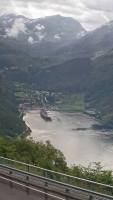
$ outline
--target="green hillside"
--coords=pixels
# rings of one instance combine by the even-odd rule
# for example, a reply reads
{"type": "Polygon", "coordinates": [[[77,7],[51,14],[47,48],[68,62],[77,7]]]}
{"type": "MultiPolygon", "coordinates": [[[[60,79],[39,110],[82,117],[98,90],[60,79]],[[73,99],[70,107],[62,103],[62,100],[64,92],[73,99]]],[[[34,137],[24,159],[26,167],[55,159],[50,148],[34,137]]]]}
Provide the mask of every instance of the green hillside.
{"type": "Polygon", "coordinates": [[[16,104],[16,101],[13,94],[13,88],[11,84],[5,82],[2,76],[0,76],[0,134],[1,136],[16,137],[24,131],[26,130],[26,126],[22,119],[18,117],[19,115],[19,113],[15,104],[16,104]]]}
{"type": "Polygon", "coordinates": [[[90,59],[84,58],[80,59],[74,59],[66,61],[61,64],[50,67],[46,69],[40,69],[36,76],[34,76],[33,81],[36,85],[37,83],[38,88],[43,90],[46,89],[50,91],[57,91],[71,93],[76,93],[76,92],[80,93],[84,92],[87,88],[86,87],[87,84],[89,84],[89,80],[88,75],[91,73],[92,69],[92,65],[90,59]]]}
{"type": "Polygon", "coordinates": [[[113,100],[112,102],[113,96],[113,49],[104,55],[99,57],[93,61],[94,71],[93,77],[91,85],[90,90],[91,91],[89,99],[90,99],[93,101],[92,106],[94,106],[100,110],[101,110],[102,114],[106,120],[113,120],[113,100]],[[92,87],[93,89],[93,90],[91,89],[92,87]]]}

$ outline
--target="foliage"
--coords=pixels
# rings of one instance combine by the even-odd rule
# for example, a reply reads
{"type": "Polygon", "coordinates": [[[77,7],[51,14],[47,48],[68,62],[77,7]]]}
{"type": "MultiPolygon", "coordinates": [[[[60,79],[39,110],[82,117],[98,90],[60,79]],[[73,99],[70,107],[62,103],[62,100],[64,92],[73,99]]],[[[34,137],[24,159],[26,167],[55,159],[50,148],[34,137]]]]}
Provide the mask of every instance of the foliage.
{"type": "Polygon", "coordinates": [[[6,136],[12,137],[16,137],[23,132],[26,128],[26,126],[22,119],[18,117],[19,115],[19,113],[15,104],[16,104],[16,100],[14,96],[12,84],[4,80],[3,77],[0,76],[0,83],[1,81],[0,88],[0,135],[4,136],[8,135],[6,136]]]}
{"type": "Polygon", "coordinates": [[[103,119],[107,121],[113,121],[113,100],[112,102],[113,94],[113,51],[111,48],[111,50],[102,56],[99,57],[93,61],[93,72],[91,78],[91,83],[88,87],[87,95],[86,96],[85,101],[90,102],[90,107],[95,107],[95,109],[99,110],[102,118],[103,119]]]}
{"type": "Polygon", "coordinates": [[[51,170],[60,171],[61,173],[62,169],[67,169],[67,166],[64,155],[63,154],[60,150],[54,148],[50,142],[51,141],[46,141],[45,144],[43,142],[39,142],[35,143],[29,140],[23,139],[17,139],[13,140],[8,138],[4,138],[0,137],[0,156],[1,156],[17,160],[23,162],[46,168],[51,170]]]}
{"type": "Polygon", "coordinates": [[[58,65],[50,67],[50,68],[38,70],[40,71],[34,77],[33,82],[38,85],[36,86],[41,90],[47,90],[55,92],[61,92],[70,94],[77,93],[82,93],[87,90],[87,84],[89,84],[89,80],[88,76],[92,71],[92,67],[90,59],[85,58],[79,59],[80,58],[76,59],[69,60],[58,65]]]}
{"type": "Polygon", "coordinates": [[[68,110],[72,111],[77,110],[83,110],[84,108],[84,94],[72,94],[68,95],[68,94],[66,95],[60,95],[58,98],[58,95],[55,97],[60,99],[58,100],[62,103],[58,105],[57,104],[57,108],[63,110],[68,110]]]}
{"type": "Polygon", "coordinates": [[[73,165],[70,169],[70,173],[71,175],[85,179],[86,179],[96,182],[105,183],[103,184],[113,185],[113,180],[112,171],[108,170],[107,172],[107,170],[103,170],[100,162],[96,162],[94,163],[90,163],[88,167],[78,166],[73,165]]]}
{"type": "Polygon", "coordinates": [[[72,175],[73,176],[85,179],[110,185],[113,185],[113,180],[112,171],[103,170],[101,164],[99,163],[92,163],[87,167],[80,166],[76,166],[74,165],[69,168],[66,163],[65,157],[61,151],[53,147],[49,140],[44,143],[41,141],[36,143],[32,141],[25,139],[13,139],[0,137],[0,156],[16,160],[30,164],[44,168],[72,175]]]}

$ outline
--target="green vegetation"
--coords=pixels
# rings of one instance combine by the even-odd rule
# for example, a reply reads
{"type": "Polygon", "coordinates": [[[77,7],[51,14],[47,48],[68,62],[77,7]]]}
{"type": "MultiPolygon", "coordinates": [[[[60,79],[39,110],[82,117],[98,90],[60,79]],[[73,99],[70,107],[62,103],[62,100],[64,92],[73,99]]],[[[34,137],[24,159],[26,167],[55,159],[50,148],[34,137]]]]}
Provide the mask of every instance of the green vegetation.
{"type": "Polygon", "coordinates": [[[38,94],[37,95],[36,90],[33,89],[36,87],[25,83],[15,82],[14,83],[16,89],[15,90],[16,92],[14,94],[18,105],[21,104],[23,104],[25,108],[26,107],[36,107],[40,105],[40,102],[38,94]]]}
{"type": "Polygon", "coordinates": [[[72,94],[68,95],[63,95],[61,96],[60,94],[60,97],[56,96],[56,98],[58,98],[61,103],[60,105],[57,105],[57,109],[64,110],[68,110],[72,111],[77,110],[84,110],[84,94],[72,94]]]}
{"type": "Polygon", "coordinates": [[[29,140],[23,139],[16,139],[14,140],[0,137],[0,156],[1,156],[17,160],[23,162],[24,162],[38,166],[49,169],[57,171],[62,171],[62,168],[67,169],[67,166],[64,155],[63,154],[60,150],[54,148],[49,141],[46,141],[46,143],[40,142],[35,143],[29,140]]]}
{"type": "Polygon", "coordinates": [[[20,134],[26,129],[26,125],[25,124],[20,117],[19,119],[18,116],[15,114],[14,114],[9,110],[8,109],[5,105],[1,104],[3,105],[0,105],[0,135],[5,136],[13,137],[17,137],[20,134]]]}
{"type": "Polygon", "coordinates": [[[19,97],[26,97],[26,93],[24,92],[18,92],[14,94],[16,95],[14,96],[19,97]]]}
{"type": "Polygon", "coordinates": [[[99,109],[101,117],[101,118],[106,121],[113,121],[113,100],[112,102],[113,96],[113,50],[112,48],[109,52],[97,58],[93,61],[93,67],[94,65],[93,72],[93,73],[91,77],[92,79],[90,86],[89,84],[87,95],[85,100],[88,102],[92,102],[90,104],[90,107],[92,107],[96,109],[98,111],[99,109]]]}
{"type": "MultiPolygon", "coordinates": [[[[94,181],[110,185],[113,185],[113,180],[112,171],[107,171],[102,169],[102,167],[100,163],[94,163],[88,165],[90,166],[86,167],[72,165],[69,169],[67,166],[65,158],[62,152],[57,149],[54,148],[50,142],[51,141],[46,141],[45,143],[41,142],[36,142],[36,143],[29,140],[23,139],[12,139],[0,137],[0,156],[1,156],[16,160],[30,164],[44,168],[51,170],[57,171],[77,177],[94,181]]],[[[80,186],[87,188],[90,186],[84,183],[79,182],[77,182],[72,179],[71,181],[70,179],[70,184],[74,184],[80,186]]],[[[27,170],[20,165],[13,166],[23,170],[27,170]]],[[[34,170],[36,169],[32,169],[32,173],[42,173],[34,170]]],[[[96,187],[96,191],[103,189],[98,187],[97,189],[96,187]]]]}
{"type": "Polygon", "coordinates": [[[5,81],[3,77],[1,75],[0,78],[0,135],[5,136],[12,137],[16,137],[24,131],[26,130],[26,126],[22,119],[18,117],[19,115],[19,113],[16,104],[16,100],[14,96],[14,89],[13,85],[9,82],[5,81]]]}
{"type": "Polygon", "coordinates": [[[91,181],[103,183],[109,185],[113,185],[113,178],[112,171],[108,170],[103,170],[103,169],[100,162],[93,162],[95,163],[91,163],[87,166],[89,167],[77,166],[73,165],[71,168],[71,172],[73,176],[79,177],[85,179],[91,180],[91,181]]]}

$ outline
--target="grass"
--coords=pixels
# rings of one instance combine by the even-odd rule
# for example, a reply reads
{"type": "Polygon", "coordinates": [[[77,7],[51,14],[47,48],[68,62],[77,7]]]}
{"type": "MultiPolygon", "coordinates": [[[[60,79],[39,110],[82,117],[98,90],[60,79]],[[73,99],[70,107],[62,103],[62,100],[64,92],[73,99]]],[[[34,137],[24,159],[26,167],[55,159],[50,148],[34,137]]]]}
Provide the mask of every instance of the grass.
{"type": "Polygon", "coordinates": [[[102,119],[106,121],[110,121],[113,120],[113,113],[109,113],[111,114],[108,114],[102,117],[102,119]]]}
{"type": "Polygon", "coordinates": [[[14,94],[16,95],[14,96],[19,97],[26,97],[27,94],[24,92],[18,92],[14,94]]]}
{"type": "Polygon", "coordinates": [[[57,94],[56,99],[60,99],[58,100],[62,103],[58,105],[57,104],[57,109],[66,111],[67,109],[67,111],[70,110],[84,110],[85,106],[84,101],[84,94],[74,94],[70,95],[62,95],[58,96],[57,94]]]}

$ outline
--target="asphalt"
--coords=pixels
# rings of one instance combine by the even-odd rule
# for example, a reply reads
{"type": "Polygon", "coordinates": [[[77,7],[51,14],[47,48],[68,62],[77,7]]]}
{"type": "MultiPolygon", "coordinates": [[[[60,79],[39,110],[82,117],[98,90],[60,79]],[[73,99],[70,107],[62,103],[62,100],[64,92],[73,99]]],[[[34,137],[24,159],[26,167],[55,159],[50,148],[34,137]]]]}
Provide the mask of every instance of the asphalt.
{"type": "Polygon", "coordinates": [[[15,181],[11,181],[7,179],[3,178],[5,177],[0,177],[0,200],[72,200],[76,198],[74,198],[68,197],[60,194],[56,194],[47,190],[48,189],[43,189],[36,187],[31,187],[26,185],[26,188],[24,183],[20,184],[22,183],[17,184],[15,181]]]}

